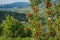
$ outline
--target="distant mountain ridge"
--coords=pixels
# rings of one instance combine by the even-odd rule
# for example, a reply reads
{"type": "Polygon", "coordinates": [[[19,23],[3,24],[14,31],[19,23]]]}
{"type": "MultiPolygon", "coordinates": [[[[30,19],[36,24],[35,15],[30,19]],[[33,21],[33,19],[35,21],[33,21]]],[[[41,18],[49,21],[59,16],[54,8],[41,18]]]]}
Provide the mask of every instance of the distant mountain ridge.
{"type": "Polygon", "coordinates": [[[0,8],[14,8],[14,7],[18,8],[29,7],[29,3],[27,2],[15,2],[17,3],[6,4],[0,5],[0,8]]]}

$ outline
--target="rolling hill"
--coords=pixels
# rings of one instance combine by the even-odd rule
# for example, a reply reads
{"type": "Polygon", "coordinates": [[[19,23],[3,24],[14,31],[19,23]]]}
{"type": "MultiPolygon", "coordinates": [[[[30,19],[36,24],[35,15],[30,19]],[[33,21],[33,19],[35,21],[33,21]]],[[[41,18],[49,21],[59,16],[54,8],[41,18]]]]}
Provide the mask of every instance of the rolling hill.
{"type": "Polygon", "coordinates": [[[0,8],[20,8],[29,7],[29,3],[25,2],[14,2],[16,3],[6,4],[0,5],[0,8]]]}

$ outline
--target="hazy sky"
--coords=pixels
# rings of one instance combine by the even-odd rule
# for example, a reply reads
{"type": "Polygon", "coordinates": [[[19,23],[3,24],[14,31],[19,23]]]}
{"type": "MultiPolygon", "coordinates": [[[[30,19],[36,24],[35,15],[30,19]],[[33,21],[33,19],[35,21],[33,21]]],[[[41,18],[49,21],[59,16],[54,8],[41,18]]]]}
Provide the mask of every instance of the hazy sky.
{"type": "MultiPolygon", "coordinates": [[[[5,4],[7,4],[17,2],[29,2],[29,0],[0,0],[0,5],[5,4]]],[[[51,0],[55,3],[56,3],[57,0],[51,0]]]]}
{"type": "Polygon", "coordinates": [[[5,4],[7,4],[15,2],[28,2],[30,0],[0,0],[0,5],[5,4]]]}

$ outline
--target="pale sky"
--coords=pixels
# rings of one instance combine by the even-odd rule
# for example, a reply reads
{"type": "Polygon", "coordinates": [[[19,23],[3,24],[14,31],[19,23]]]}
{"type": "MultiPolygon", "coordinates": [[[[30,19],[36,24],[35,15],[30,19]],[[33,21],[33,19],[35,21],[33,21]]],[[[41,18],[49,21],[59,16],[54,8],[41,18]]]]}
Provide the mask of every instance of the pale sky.
{"type": "Polygon", "coordinates": [[[29,2],[29,0],[0,0],[0,5],[5,4],[7,4],[17,2],[29,2]]]}
{"type": "MultiPolygon", "coordinates": [[[[4,4],[8,4],[16,2],[29,2],[29,0],[0,0],[0,5],[4,4]]],[[[52,0],[54,4],[55,3],[56,3],[57,0],[52,0]]]]}

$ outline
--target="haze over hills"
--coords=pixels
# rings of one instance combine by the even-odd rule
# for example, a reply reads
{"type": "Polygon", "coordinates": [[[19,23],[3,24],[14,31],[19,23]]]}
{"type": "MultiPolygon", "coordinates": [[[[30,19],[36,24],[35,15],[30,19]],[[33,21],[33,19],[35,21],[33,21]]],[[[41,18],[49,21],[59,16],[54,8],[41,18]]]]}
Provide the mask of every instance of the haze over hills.
{"type": "Polygon", "coordinates": [[[29,7],[29,3],[27,2],[14,2],[16,3],[6,4],[0,5],[0,8],[20,8],[29,7]]]}

